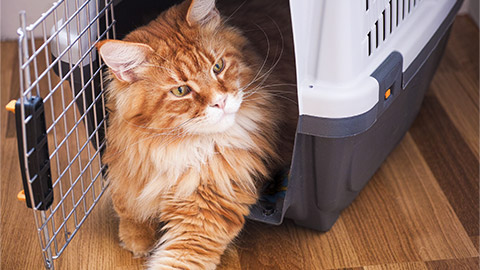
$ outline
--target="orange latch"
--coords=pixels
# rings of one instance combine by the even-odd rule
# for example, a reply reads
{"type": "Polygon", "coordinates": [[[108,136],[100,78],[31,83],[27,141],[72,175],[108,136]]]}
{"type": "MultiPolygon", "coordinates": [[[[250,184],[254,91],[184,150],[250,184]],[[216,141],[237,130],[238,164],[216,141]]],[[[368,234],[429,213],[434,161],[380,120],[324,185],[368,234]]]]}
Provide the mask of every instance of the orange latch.
{"type": "Polygon", "coordinates": [[[11,112],[15,113],[15,108],[16,100],[11,100],[6,106],[6,110],[11,112]]]}
{"type": "Polygon", "coordinates": [[[385,93],[385,97],[384,95],[385,99],[385,100],[389,98],[391,94],[391,89],[388,89],[385,93]]]}
{"type": "Polygon", "coordinates": [[[21,190],[17,195],[17,199],[20,201],[26,201],[26,197],[24,191],[25,190],[21,190]]]}

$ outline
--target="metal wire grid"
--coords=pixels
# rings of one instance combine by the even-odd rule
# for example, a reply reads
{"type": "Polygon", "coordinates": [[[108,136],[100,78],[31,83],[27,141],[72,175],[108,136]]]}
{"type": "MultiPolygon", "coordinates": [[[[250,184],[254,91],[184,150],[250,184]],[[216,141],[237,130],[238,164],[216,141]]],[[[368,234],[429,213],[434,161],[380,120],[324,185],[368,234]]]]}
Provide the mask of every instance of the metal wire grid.
{"type": "MultiPolygon", "coordinates": [[[[96,54],[95,46],[98,41],[105,38],[115,38],[114,17],[112,0],[59,0],[33,24],[27,26],[25,12],[20,13],[21,27],[18,31],[19,39],[20,89],[21,117],[23,137],[21,142],[26,150],[26,126],[32,117],[25,117],[25,100],[33,95],[43,97],[46,122],[50,162],[54,196],[54,201],[48,210],[43,211],[33,208],[34,217],[46,268],[54,269],[53,261],[59,257],[73,238],[103,194],[107,185],[102,176],[104,168],[100,156],[105,144],[102,139],[106,116],[104,94],[104,86],[102,81],[104,65],[96,54]]],[[[28,182],[28,191],[33,204],[32,188],[27,159],[29,153],[24,153],[25,169],[28,182]]]]}

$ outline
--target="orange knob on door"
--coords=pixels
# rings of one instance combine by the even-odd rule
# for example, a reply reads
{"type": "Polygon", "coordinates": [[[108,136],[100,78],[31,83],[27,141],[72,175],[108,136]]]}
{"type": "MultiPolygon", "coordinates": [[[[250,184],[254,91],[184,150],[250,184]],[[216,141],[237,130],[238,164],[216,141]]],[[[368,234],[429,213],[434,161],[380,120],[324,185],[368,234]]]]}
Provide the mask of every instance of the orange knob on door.
{"type": "Polygon", "coordinates": [[[17,195],[17,199],[20,201],[26,201],[26,197],[24,191],[25,190],[21,190],[17,195]]]}
{"type": "Polygon", "coordinates": [[[12,100],[5,106],[6,108],[6,110],[11,112],[15,113],[15,108],[16,100],[12,100]]]}

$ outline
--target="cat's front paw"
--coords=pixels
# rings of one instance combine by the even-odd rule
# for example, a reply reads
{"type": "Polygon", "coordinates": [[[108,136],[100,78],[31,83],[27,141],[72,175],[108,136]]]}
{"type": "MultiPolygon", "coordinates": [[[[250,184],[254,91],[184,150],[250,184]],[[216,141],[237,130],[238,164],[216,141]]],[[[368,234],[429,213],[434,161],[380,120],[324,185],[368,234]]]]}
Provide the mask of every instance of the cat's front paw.
{"type": "Polygon", "coordinates": [[[128,244],[127,245],[124,241],[120,242],[120,246],[125,249],[129,251],[133,254],[133,258],[142,258],[147,257],[151,255],[151,249],[150,245],[142,245],[142,243],[137,243],[131,242],[128,244]]]}
{"type": "Polygon", "coordinates": [[[124,248],[132,252],[135,258],[149,256],[151,251],[154,246],[156,237],[155,236],[155,227],[153,224],[144,222],[144,223],[137,222],[129,219],[121,218],[119,225],[119,235],[120,245],[124,248]]]}

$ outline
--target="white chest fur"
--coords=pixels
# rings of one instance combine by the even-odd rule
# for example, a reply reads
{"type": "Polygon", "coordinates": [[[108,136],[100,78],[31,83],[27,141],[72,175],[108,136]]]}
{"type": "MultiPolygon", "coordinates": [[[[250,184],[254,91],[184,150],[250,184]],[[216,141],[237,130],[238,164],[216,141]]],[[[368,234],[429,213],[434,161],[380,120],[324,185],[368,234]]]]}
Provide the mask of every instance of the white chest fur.
{"type": "Polygon", "coordinates": [[[154,168],[152,179],[149,179],[136,201],[137,209],[147,218],[155,214],[150,204],[157,202],[162,195],[170,192],[174,186],[176,190],[175,195],[181,197],[190,195],[196,190],[201,180],[201,168],[211,160],[213,156],[218,154],[218,149],[228,148],[247,149],[254,148],[254,144],[249,134],[254,128],[251,121],[243,118],[241,114],[237,114],[237,124],[233,126],[227,131],[220,133],[198,136],[185,137],[180,143],[172,144],[165,143],[150,150],[150,161],[154,168]]]}

